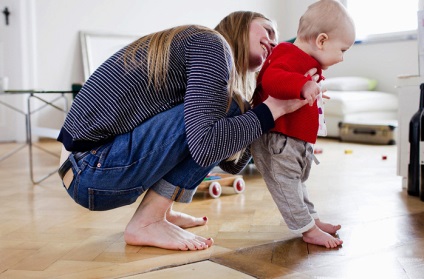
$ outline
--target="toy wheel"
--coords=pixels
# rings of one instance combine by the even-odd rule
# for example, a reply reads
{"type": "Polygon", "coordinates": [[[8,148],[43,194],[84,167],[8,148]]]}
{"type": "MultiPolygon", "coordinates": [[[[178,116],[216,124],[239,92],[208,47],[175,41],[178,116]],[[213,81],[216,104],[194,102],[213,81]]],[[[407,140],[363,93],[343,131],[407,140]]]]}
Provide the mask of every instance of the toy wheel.
{"type": "Polygon", "coordinates": [[[244,192],[245,188],[245,182],[242,178],[238,178],[234,180],[233,185],[234,191],[238,194],[244,192]]]}
{"type": "Polygon", "coordinates": [[[222,192],[222,188],[219,182],[214,181],[216,182],[212,182],[209,187],[209,194],[214,198],[219,198],[222,192]]]}

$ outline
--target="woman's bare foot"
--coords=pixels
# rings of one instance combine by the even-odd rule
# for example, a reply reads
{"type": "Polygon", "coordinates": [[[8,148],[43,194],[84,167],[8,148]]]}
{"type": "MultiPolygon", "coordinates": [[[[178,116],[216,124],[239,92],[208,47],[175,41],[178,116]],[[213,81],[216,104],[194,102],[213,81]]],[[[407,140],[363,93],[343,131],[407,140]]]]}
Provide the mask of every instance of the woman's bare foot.
{"type": "Polygon", "coordinates": [[[172,210],[172,208],[167,211],[166,216],[166,220],[173,224],[178,226],[184,229],[198,226],[202,226],[206,224],[208,220],[206,216],[201,218],[197,218],[193,216],[183,213],[175,211],[172,210]]]}
{"type": "Polygon", "coordinates": [[[318,226],[314,226],[313,228],[303,234],[303,239],[305,242],[317,245],[324,246],[327,248],[335,248],[337,247],[343,243],[343,241],[332,236],[328,233],[321,230],[318,226]]]}
{"type": "Polygon", "coordinates": [[[167,213],[171,212],[173,201],[158,194],[152,190],[148,190],[136,211],[127,226],[124,233],[124,238],[127,244],[131,245],[150,246],[174,250],[203,250],[213,245],[213,240],[210,238],[207,239],[196,235],[183,229],[176,225],[166,220],[167,213]]]}
{"type": "Polygon", "coordinates": [[[203,250],[213,245],[213,241],[211,238],[207,239],[196,235],[181,228],[165,220],[160,220],[145,226],[139,227],[135,224],[128,225],[124,234],[124,238],[127,244],[141,246],[152,246],[166,249],[177,250],[203,250]]]}
{"type": "Polygon", "coordinates": [[[319,228],[323,231],[330,234],[335,234],[341,227],[341,225],[334,225],[327,223],[322,222],[318,219],[315,219],[315,223],[318,227],[319,228]]]}

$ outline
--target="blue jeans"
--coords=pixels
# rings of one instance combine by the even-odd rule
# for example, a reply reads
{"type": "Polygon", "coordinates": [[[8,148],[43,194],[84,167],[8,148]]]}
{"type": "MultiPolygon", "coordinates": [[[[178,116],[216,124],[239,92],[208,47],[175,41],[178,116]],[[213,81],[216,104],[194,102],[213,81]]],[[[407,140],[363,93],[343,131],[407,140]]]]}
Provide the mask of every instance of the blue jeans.
{"type": "MultiPolygon", "coordinates": [[[[118,135],[112,141],[92,150],[86,152],[76,160],[75,154],[71,154],[69,158],[72,163],[72,170],[75,177],[67,190],[70,196],[79,204],[91,210],[108,210],[133,203],[142,193],[151,188],[160,195],[175,201],[187,203],[191,201],[197,187],[205,177],[219,162],[207,167],[201,167],[193,160],[189,151],[185,133],[184,116],[184,105],[182,104],[157,115],[144,122],[132,131],[124,134],[118,135]]],[[[233,101],[227,116],[239,115],[240,111],[236,103],[233,101]]]]}

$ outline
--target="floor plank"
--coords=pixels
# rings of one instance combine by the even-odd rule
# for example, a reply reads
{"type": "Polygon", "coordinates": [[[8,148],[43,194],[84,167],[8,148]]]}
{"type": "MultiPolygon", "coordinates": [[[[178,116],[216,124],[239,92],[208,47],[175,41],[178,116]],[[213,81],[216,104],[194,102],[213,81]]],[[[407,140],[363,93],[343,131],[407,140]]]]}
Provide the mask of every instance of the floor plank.
{"type": "MultiPolygon", "coordinates": [[[[191,204],[176,204],[174,208],[196,216],[208,216],[210,222],[205,226],[189,230],[206,237],[214,237],[215,245],[206,251],[192,252],[169,251],[151,247],[139,247],[126,245],[123,239],[123,231],[142,197],[134,204],[107,212],[91,212],[75,204],[64,191],[58,176],[54,175],[36,186],[32,184],[29,175],[28,150],[24,149],[0,163],[0,278],[186,278],[313,278],[424,278],[424,203],[416,197],[408,196],[405,190],[401,188],[401,178],[396,175],[396,146],[382,146],[346,143],[328,139],[319,139],[316,146],[324,151],[316,156],[322,163],[313,166],[310,178],[307,182],[309,192],[322,220],[341,224],[342,228],[337,235],[345,242],[340,249],[328,249],[304,243],[299,236],[291,233],[287,228],[260,175],[252,164],[243,171],[247,189],[244,193],[225,195],[213,200],[207,193],[197,192],[191,204]]],[[[57,167],[58,159],[35,148],[34,158],[36,178],[57,167]]],[[[59,154],[60,147],[56,142],[44,141],[40,145],[59,154]]],[[[1,143],[0,156],[18,145],[11,143],[1,143]]]]}

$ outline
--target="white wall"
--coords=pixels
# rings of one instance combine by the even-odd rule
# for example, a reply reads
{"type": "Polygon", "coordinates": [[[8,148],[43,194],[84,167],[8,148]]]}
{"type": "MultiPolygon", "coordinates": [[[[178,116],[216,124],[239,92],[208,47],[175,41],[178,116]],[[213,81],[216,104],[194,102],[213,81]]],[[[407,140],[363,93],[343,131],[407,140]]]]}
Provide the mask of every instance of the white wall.
{"type": "MultiPolygon", "coordinates": [[[[277,22],[281,40],[285,40],[295,37],[299,18],[306,9],[315,0],[289,1],[267,0],[227,0],[207,1],[185,0],[174,1],[170,0],[72,0],[33,0],[35,22],[32,35],[35,39],[33,43],[33,51],[35,58],[34,83],[32,87],[46,89],[70,89],[71,83],[80,83],[84,81],[82,70],[82,60],[78,34],[79,30],[106,32],[113,34],[127,34],[142,35],[176,25],[192,23],[213,27],[228,13],[238,10],[252,10],[261,12],[277,22]]],[[[346,54],[344,62],[331,68],[325,73],[326,77],[352,75],[361,75],[379,80],[378,90],[395,92],[396,76],[403,74],[418,74],[417,44],[416,40],[405,41],[354,45],[346,54]]]]}
{"type": "Polygon", "coordinates": [[[345,55],[345,61],[330,68],[325,74],[327,77],[352,75],[357,76],[362,76],[376,79],[378,82],[376,90],[387,92],[396,93],[397,77],[400,75],[418,75],[419,70],[418,63],[418,49],[416,40],[408,40],[395,42],[362,44],[355,44],[345,55]]]}
{"type": "Polygon", "coordinates": [[[317,1],[313,0],[302,0],[300,1],[292,0],[281,1],[282,6],[280,11],[281,15],[276,18],[279,30],[279,37],[281,41],[287,40],[296,37],[297,29],[299,20],[301,16],[306,10],[308,6],[317,1]]]}
{"type": "MultiPolygon", "coordinates": [[[[395,87],[397,82],[397,76],[402,75],[417,75],[419,71],[418,60],[418,48],[416,40],[406,40],[408,41],[387,42],[363,44],[355,44],[345,55],[343,62],[332,67],[324,73],[325,77],[352,76],[362,76],[378,80],[377,90],[394,93],[398,92],[395,87]]],[[[281,41],[290,39],[296,36],[298,21],[309,5],[315,2],[315,0],[306,0],[298,1],[292,0],[290,1],[283,1],[282,14],[277,19],[281,41]]]]}
{"type": "Polygon", "coordinates": [[[274,13],[278,0],[245,0],[241,1],[231,0],[198,1],[194,0],[180,0],[176,1],[168,0],[71,0],[36,0],[36,31],[37,74],[37,82],[36,87],[51,89],[64,88],[70,88],[71,83],[83,82],[82,61],[78,34],[79,30],[106,32],[113,34],[121,34],[142,35],[167,28],[172,26],[192,23],[204,25],[213,28],[223,17],[231,12],[239,10],[254,10],[268,15],[274,13]]]}
{"type": "MultiPolygon", "coordinates": [[[[142,35],[177,25],[194,23],[204,25],[213,28],[225,16],[233,11],[244,10],[250,10],[263,13],[273,19],[278,13],[279,0],[220,0],[208,1],[186,0],[71,0],[0,0],[0,10],[9,5],[11,25],[5,29],[0,29],[0,43],[13,42],[8,37],[12,25],[21,31],[12,34],[20,40],[13,40],[20,45],[9,45],[0,49],[11,49],[21,60],[18,65],[16,59],[8,59],[1,68],[5,76],[9,76],[9,89],[71,90],[71,83],[84,83],[81,49],[79,37],[79,31],[93,31],[114,34],[142,35]],[[24,71],[19,65],[26,65],[24,71]],[[25,50],[19,50],[24,46],[25,50]]],[[[51,128],[60,128],[65,117],[57,110],[51,109],[41,111],[34,115],[34,123],[51,128]]],[[[13,113],[5,115],[10,119],[2,119],[6,124],[16,117],[13,113]]],[[[25,109],[25,97],[17,97],[22,109],[25,109]]],[[[14,137],[19,141],[26,139],[23,133],[14,137]]],[[[0,24],[4,27],[4,17],[0,14],[0,24]]],[[[34,107],[42,104],[35,102],[34,107]]],[[[7,57],[9,53],[2,53],[7,57]]],[[[0,110],[5,109],[0,106],[0,110]]]]}
{"type": "MultiPolygon", "coordinates": [[[[25,0],[0,0],[0,11],[3,12],[7,6],[10,13],[7,26],[3,13],[0,13],[0,77],[9,77],[8,82],[9,89],[16,88],[30,88],[34,82],[32,72],[33,72],[32,53],[30,53],[31,37],[32,34],[28,34],[31,27],[30,23],[32,16],[29,3],[25,0]]],[[[0,98],[1,101],[16,109],[21,112],[17,112],[0,104],[0,139],[3,141],[12,141],[16,140],[23,141],[26,139],[25,113],[26,113],[25,99],[23,95],[12,96],[3,94],[0,98]]]]}
{"type": "MultiPolygon", "coordinates": [[[[21,41],[27,44],[22,57],[24,65],[29,65],[22,73],[21,82],[10,79],[10,88],[35,88],[47,90],[69,90],[72,83],[84,83],[79,31],[95,31],[119,34],[141,35],[176,25],[192,23],[213,27],[228,13],[239,10],[252,10],[264,13],[277,22],[281,41],[295,37],[299,17],[314,0],[219,0],[209,1],[187,0],[70,0],[19,0],[22,11],[12,10],[10,20],[14,21],[16,16],[23,16],[29,19],[30,23],[21,23],[27,28],[22,28],[21,41]]],[[[377,90],[395,92],[396,76],[403,74],[418,74],[417,42],[414,40],[397,42],[354,45],[346,54],[344,62],[327,71],[325,77],[353,75],[364,76],[377,79],[379,83],[377,90]]],[[[59,128],[63,121],[63,115],[55,111],[41,112],[38,121],[59,128]]],[[[1,66],[5,74],[13,72],[16,66],[11,63],[1,66]]],[[[0,10],[4,7],[4,3],[11,3],[17,0],[0,0],[0,10]]],[[[4,24],[0,14],[0,24],[4,24]]],[[[0,30],[0,38],[4,36],[0,30]]],[[[21,47],[15,46],[15,50],[21,47]]]]}

